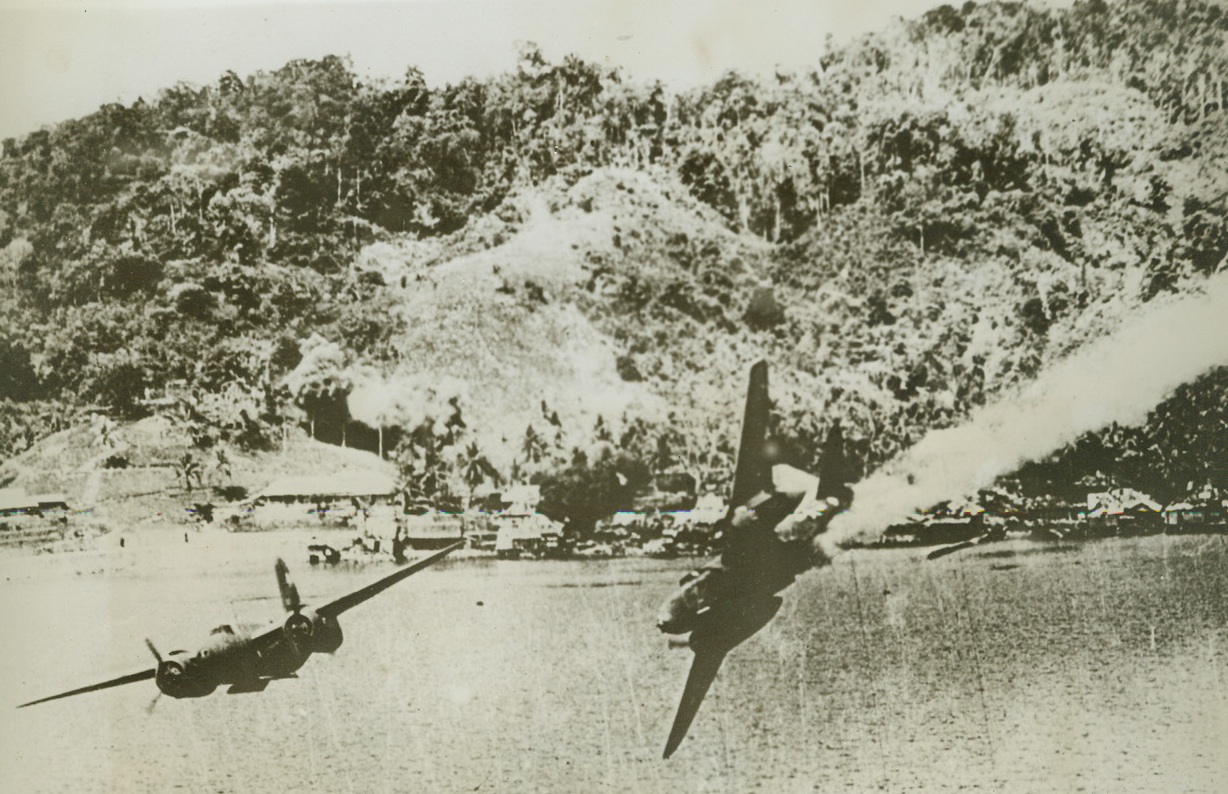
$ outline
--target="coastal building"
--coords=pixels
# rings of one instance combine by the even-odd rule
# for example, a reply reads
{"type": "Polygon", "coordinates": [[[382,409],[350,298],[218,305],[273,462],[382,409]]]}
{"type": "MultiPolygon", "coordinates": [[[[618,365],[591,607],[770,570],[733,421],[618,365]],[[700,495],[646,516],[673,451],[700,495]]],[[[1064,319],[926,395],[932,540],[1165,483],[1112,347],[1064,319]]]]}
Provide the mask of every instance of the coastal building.
{"type": "Polygon", "coordinates": [[[1163,522],[1167,531],[1187,531],[1194,532],[1208,530],[1223,530],[1228,522],[1228,500],[1204,497],[1172,504],[1165,507],[1163,513],[1163,522]]]}
{"type": "Polygon", "coordinates": [[[343,472],[327,475],[303,475],[282,477],[272,482],[247,502],[252,507],[252,517],[258,524],[281,523],[302,523],[309,520],[347,525],[368,520],[373,510],[389,511],[397,493],[396,482],[391,475],[376,471],[363,472],[343,472]]]}
{"type": "Polygon", "coordinates": [[[402,534],[409,546],[416,550],[438,550],[467,536],[467,522],[465,515],[423,509],[399,513],[395,520],[403,527],[402,534]]]}
{"type": "Polygon", "coordinates": [[[344,472],[327,475],[306,475],[282,477],[272,482],[252,499],[257,503],[279,503],[283,504],[308,503],[323,500],[342,500],[358,498],[373,503],[390,502],[397,493],[394,477],[381,472],[344,472]]]}
{"type": "Polygon", "coordinates": [[[510,486],[500,493],[500,499],[504,512],[517,513],[535,513],[541,500],[541,490],[540,485],[524,484],[519,484],[510,486]]]}
{"type": "Polygon", "coordinates": [[[56,514],[67,513],[69,509],[66,496],[62,494],[38,494],[30,495],[20,488],[0,489],[0,517],[25,516],[45,517],[56,514]]]}
{"type": "Polygon", "coordinates": [[[1086,517],[1089,524],[1105,530],[1131,534],[1159,529],[1163,521],[1161,505],[1146,494],[1130,488],[1121,488],[1088,494],[1086,517]]]}
{"type": "Polygon", "coordinates": [[[495,550],[500,557],[515,558],[525,555],[543,556],[549,545],[557,545],[561,535],[561,525],[539,513],[514,513],[509,511],[494,516],[492,521],[496,531],[495,550]]]}

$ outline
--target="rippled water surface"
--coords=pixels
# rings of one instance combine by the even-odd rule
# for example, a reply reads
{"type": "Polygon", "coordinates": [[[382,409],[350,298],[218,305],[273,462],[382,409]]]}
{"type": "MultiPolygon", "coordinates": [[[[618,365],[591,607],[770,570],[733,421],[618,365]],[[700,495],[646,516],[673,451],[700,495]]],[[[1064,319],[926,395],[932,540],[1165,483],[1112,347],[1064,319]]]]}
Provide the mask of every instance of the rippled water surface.
{"type": "MultiPolygon", "coordinates": [[[[345,643],[335,657],[313,656],[295,680],[273,682],[264,693],[149,703],[157,690],[148,682],[1,714],[5,791],[663,791],[1228,791],[1228,543],[1223,537],[1119,539],[1078,545],[997,544],[927,563],[915,549],[851,553],[794,585],[777,620],[730,656],[682,747],[669,762],[659,759],[691,653],[669,647],[651,624],[657,606],[687,567],[686,561],[519,562],[470,559],[448,560],[344,615],[345,643]]],[[[195,642],[219,622],[275,620],[280,612],[271,561],[284,554],[307,602],[337,595],[392,570],[389,565],[315,570],[304,563],[306,540],[293,534],[245,535],[141,535],[93,553],[2,557],[3,703],[13,704],[149,664],[144,636],[165,650],[195,642]]]]}

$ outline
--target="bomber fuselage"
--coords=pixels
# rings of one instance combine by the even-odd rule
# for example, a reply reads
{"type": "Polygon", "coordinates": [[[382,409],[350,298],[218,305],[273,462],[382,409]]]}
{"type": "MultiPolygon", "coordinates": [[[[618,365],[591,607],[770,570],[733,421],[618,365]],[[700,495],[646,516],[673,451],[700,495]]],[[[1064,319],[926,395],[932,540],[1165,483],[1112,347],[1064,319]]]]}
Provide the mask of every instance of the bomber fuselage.
{"type": "Polygon", "coordinates": [[[223,625],[212,630],[208,641],[194,652],[174,650],[159,662],[154,681],[163,694],[176,698],[201,697],[212,693],[221,684],[241,687],[256,686],[259,682],[292,676],[314,652],[331,653],[339,647],[343,639],[340,627],[336,620],[323,617],[309,609],[303,609],[288,616],[272,640],[258,646],[248,631],[223,625]]]}
{"type": "Polygon", "coordinates": [[[775,531],[783,521],[792,517],[802,500],[800,494],[762,493],[734,513],[721,530],[725,548],[719,560],[688,573],[680,581],[680,587],[663,604],[657,618],[657,626],[663,633],[678,634],[696,631],[708,624],[731,622],[741,624],[765,613],[777,594],[789,586],[799,574],[826,561],[813,545],[813,538],[845,504],[834,499],[822,504],[820,510],[800,520],[808,523],[806,530],[784,538],[775,531]]]}

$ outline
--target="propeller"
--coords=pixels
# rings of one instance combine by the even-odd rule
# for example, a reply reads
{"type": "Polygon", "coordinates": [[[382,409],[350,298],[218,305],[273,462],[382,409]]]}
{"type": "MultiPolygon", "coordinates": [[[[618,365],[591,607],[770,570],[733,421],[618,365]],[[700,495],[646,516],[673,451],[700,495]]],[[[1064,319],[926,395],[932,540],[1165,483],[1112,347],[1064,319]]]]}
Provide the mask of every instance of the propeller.
{"type": "Polygon", "coordinates": [[[148,648],[157,661],[159,668],[163,665],[163,658],[149,638],[145,638],[145,642],[148,648]]]}
{"type": "Polygon", "coordinates": [[[283,559],[278,558],[275,565],[275,571],[283,606],[286,611],[296,613],[300,611],[303,606],[296,586],[289,578],[288,568],[283,559]]]}
{"type": "MultiPolygon", "coordinates": [[[[145,638],[146,645],[157,662],[154,678],[160,693],[170,688],[175,689],[181,688],[184,682],[185,669],[181,663],[172,659],[164,659],[150,639],[145,638]]],[[[152,710],[152,703],[149,709],[152,710]]]]}
{"type": "Polygon", "coordinates": [[[286,638],[295,652],[305,658],[311,653],[311,640],[315,628],[311,618],[302,614],[303,605],[296,586],[290,579],[287,565],[282,558],[278,558],[275,565],[275,571],[283,606],[291,615],[283,625],[286,638]]]}

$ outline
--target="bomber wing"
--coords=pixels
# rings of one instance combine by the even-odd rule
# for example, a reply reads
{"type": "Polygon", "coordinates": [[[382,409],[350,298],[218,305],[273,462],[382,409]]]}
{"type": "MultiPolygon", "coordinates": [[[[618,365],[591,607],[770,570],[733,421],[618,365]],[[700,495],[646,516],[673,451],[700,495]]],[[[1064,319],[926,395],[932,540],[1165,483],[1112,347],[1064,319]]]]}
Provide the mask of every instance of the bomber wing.
{"type": "Polygon", "coordinates": [[[317,612],[321,615],[334,618],[346,611],[364,602],[402,580],[432,565],[463,545],[463,541],[458,541],[436,553],[415,562],[383,578],[316,608],[317,612]]]}
{"type": "Polygon", "coordinates": [[[687,733],[699,708],[719,670],[728,651],[723,647],[699,649],[695,653],[679,706],[664,749],[663,758],[668,759],[678,747],[687,733]]]}
{"type": "MultiPolygon", "coordinates": [[[[379,580],[315,608],[317,614],[333,618],[367,600],[400,581],[428,567],[463,545],[463,541],[459,541],[430,556],[414,562],[379,580]]],[[[283,620],[277,620],[250,634],[250,640],[260,652],[265,653],[282,641],[283,620]]],[[[280,559],[276,570],[283,604],[288,611],[295,611],[303,606],[299,601],[297,589],[289,580],[283,563],[280,559]]]]}
{"type": "Polygon", "coordinates": [[[727,605],[724,609],[708,613],[706,622],[692,632],[689,643],[695,654],[675,719],[662,756],[668,760],[685,737],[693,720],[726,656],[731,650],[756,633],[773,618],[782,605],[782,599],[778,597],[727,605]]]}
{"type": "Polygon", "coordinates": [[[59,699],[146,680],[153,679],[156,674],[156,669],[152,668],[122,676],[98,683],[42,698],[19,705],[17,709],[59,699]]]}

